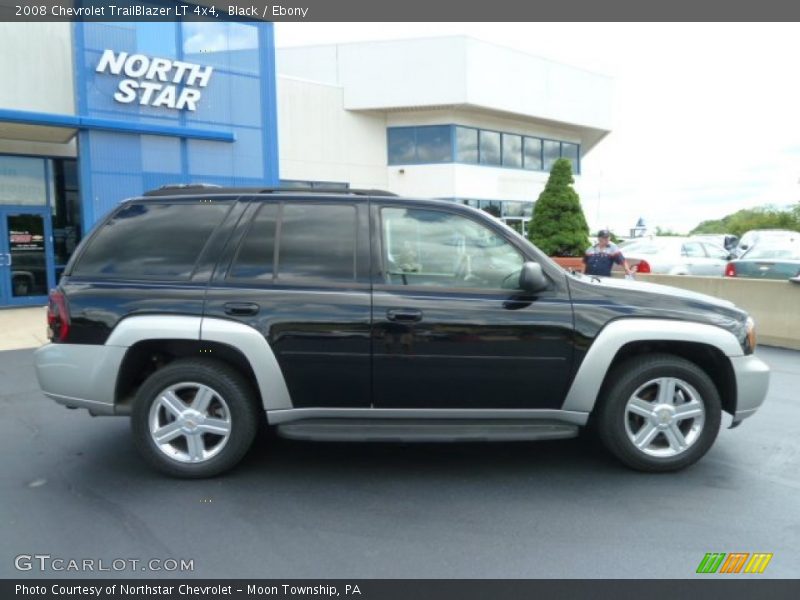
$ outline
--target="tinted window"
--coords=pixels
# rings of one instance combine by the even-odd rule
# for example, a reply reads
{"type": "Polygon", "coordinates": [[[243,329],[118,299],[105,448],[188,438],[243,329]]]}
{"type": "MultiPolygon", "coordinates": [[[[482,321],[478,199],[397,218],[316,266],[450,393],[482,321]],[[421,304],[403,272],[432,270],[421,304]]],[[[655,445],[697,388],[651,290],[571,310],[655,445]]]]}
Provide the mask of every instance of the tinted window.
{"type": "Polygon", "coordinates": [[[579,173],[579,154],[578,145],[569,143],[561,143],[561,157],[568,159],[572,163],[572,167],[573,173],[579,173]]]}
{"type": "Polygon", "coordinates": [[[424,163],[433,163],[450,162],[452,159],[452,148],[450,134],[451,128],[448,126],[428,126],[417,128],[416,145],[417,143],[417,161],[424,163]]]}
{"type": "Polygon", "coordinates": [[[714,244],[705,243],[703,245],[709,257],[719,259],[727,259],[729,255],[728,251],[714,244]]]}
{"type": "Polygon", "coordinates": [[[355,207],[350,205],[338,205],[297,203],[284,205],[281,220],[278,278],[323,278],[329,280],[344,280],[351,281],[355,280],[356,214],[355,207]]]}
{"type": "Polygon", "coordinates": [[[503,151],[502,160],[504,166],[520,168],[522,165],[522,137],[517,135],[503,134],[502,139],[503,151]]]}
{"type": "Polygon", "coordinates": [[[456,127],[456,161],[466,163],[478,163],[478,130],[464,127],[456,127]]]}
{"type": "Polygon", "coordinates": [[[545,171],[550,171],[554,163],[560,156],[560,142],[548,140],[544,140],[543,145],[544,164],[543,166],[545,171]]]}
{"type": "Polygon", "coordinates": [[[531,170],[542,170],[542,139],[526,137],[524,140],[524,163],[523,168],[531,170]]]}
{"type": "Polygon", "coordinates": [[[138,202],[124,207],[97,232],[84,252],[73,271],[74,275],[134,278],[157,278],[186,279],[190,276],[201,251],[214,230],[228,212],[229,204],[204,202],[167,204],[152,202],[138,202]]]}
{"type": "Polygon", "coordinates": [[[393,128],[388,130],[388,160],[389,164],[398,164],[411,163],[415,162],[415,133],[414,128],[393,128]]]}
{"type": "Polygon", "coordinates": [[[393,284],[496,289],[505,288],[512,289],[517,287],[519,274],[523,261],[520,253],[502,237],[488,228],[462,216],[439,211],[395,208],[386,208],[382,210],[383,230],[383,258],[387,283],[393,284]]]}
{"type": "Polygon", "coordinates": [[[497,132],[487,131],[481,130],[479,138],[480,148],[480,164],[501,165],[501,135],[497,132]]]}
{"type": "Polygon", "coordinates": [[[278,211],[278,204],[265,204],[260,208],[239,248],[230,271],[228,277],[238,279],[272,280],[273,276],[275,236],[278,211]]]}

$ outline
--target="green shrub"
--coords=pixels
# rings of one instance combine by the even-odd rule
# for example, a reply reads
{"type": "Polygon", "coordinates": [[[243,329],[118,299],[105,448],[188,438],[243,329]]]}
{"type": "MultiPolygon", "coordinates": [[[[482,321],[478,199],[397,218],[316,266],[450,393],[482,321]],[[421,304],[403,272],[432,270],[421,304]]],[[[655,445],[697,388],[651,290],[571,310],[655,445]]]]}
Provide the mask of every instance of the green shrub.
{"type": "Polygon", "coordinates": [[[579,196],[572,186],[574,182],[571,162],[566,159],[558,159],[553,165],[547,182],[535,205],[527,236],[535,246],[550,256],[583,256],[589,245],[589,229],[580,202],[579,196]]]}

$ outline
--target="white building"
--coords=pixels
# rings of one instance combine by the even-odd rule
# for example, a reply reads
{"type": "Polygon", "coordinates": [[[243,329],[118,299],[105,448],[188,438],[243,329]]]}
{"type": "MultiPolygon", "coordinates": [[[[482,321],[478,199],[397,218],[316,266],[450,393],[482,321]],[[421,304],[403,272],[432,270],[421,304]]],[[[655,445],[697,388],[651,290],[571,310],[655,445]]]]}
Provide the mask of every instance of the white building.
{"type": "Polygon", "coordinates": [[[598,195],[581,177],[581,160],[611,129],[611,78],[495,45],[461,36],[277,49],[279,155],[281,180],[344,183],[352,187],[386,189],[402,195],[447,198],[479,206],[513,223],[530,215],[533,202],[542,190],[553,161],[562,155],[572,160],[585,211],[598,195]]]}

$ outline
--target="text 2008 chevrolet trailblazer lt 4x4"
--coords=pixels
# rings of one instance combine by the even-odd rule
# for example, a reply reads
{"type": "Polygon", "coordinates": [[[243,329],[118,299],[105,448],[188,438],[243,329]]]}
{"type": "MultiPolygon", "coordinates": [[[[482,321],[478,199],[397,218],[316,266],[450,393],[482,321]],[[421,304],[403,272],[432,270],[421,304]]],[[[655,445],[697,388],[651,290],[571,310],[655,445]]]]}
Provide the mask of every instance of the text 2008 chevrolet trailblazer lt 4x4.
{"type": "Polygon", "coordinates": [[[708,451],[720,429],[722,410],[731,414],[735,425],[756,411],[767,393],[769,370],[754,354],[754,325],[745,312],[724,301],[663,286],[567,274],[529,242],[483,212],[445,201],[403,199],[381,192],[217,188],[199,185],[163,188],[120,204],[82,243],[50,298],[48,318],[52,342],[36,351],[36,372],[44,393],[65,406],[86,408],[94,415],[130,415],[136,444],[145,458],[162,471],[181,477],[207,477],[230,469],[244,457],[264,417],[281,435],[295,439],[393,441],[536,440],[574,437],[585,425],[594,427],[608,450],[630,467],[646,471],[675,470],[694,463],[708,451]]]}

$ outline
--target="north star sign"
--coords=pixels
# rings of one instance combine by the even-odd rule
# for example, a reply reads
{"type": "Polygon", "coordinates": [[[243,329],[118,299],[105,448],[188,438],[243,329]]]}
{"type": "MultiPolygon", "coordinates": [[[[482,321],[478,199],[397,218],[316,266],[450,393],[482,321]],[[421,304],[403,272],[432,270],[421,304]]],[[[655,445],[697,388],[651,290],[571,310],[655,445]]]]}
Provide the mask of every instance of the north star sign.
{"type": "Polygon", "coordinates": [[[99,73],[107,73],[126,77],[119,82],[118,91],[114,93],[114,98],[117,102],[129,104],[137,100],[140,105],[171,108],[170,109],[195,111],[201,96],[201,89],[207,86],[213,71],[212,67],[181,61],[162,58],[153,58],[140,54],[132,54],[105,49],[95,70],[99,73]],[[183,85],[182,89],[178,88],[179,83],[183,85]]]}

